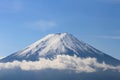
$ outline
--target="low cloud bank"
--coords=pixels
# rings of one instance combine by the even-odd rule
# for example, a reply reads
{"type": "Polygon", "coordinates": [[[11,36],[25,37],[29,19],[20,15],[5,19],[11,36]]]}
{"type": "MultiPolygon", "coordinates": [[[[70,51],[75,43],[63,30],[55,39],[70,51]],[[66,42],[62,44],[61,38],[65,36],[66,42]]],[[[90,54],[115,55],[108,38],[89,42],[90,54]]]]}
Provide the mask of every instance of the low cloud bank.
{"type": "Polygon", "coordinates": [[[103,63],[105,62],[101,63],[98,63],[96,59],[94,58],[88,58],[82,59],[75,56],[62,55],[58,55],[55,59],[49,60],[51,59],[46,59],[42,58],[38,61],[33,61],[35,62],[29,61],[21,61],[23,62],[17,61],[4,63],[0,63],[0,70],[15,69],[17,68],[23,70],[23,71],[42,70],[48,69],[63,70],[70,70],[74,71],[78,73],[84,72],[88,73],[95,72],[98,70],[104,70],[102,71],[109,70],[114,70],[120,72],[120,66],[114,66],[103,63]]]}

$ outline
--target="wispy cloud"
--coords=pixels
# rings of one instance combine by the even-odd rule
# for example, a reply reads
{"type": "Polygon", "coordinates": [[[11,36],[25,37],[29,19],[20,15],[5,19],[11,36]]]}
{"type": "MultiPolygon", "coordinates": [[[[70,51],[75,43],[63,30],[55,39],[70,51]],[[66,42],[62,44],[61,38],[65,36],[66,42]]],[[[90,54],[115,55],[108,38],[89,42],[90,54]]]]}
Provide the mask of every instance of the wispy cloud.
{"type": "Polygon", "coordinates": [[[51,20],[52,21],[48,20],[37,20],[39,21],[35,21],[27,23],[27,25],[29,28],[41,30],[41,31],[45,31],[56,27],[57,25],[57,23],[56,22],[51,20]]]}
{"type": "Polygon", "coordinates": [[[97,1],[106,3],[115,4],[120,4],[120,0],[97,0],[97,1]]]}
{"type": "Polygon", "coordinates": [[[120,40],[120,36],[97,36],[97,38],[109,39],[120,40]]]}
{"type": "Polygon", "coordinates": [[[20,0],[0,0],[0,12],[17,12],[21,10],[23,6],[22,1],[20,0]]]}

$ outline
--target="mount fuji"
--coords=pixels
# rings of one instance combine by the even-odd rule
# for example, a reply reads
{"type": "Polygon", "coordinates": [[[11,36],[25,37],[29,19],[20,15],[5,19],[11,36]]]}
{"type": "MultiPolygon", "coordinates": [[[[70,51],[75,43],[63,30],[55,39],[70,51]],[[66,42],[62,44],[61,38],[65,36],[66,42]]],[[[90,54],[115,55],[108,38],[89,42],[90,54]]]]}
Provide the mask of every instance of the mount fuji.
{"type": "Polygon", "coordinates": [[[76,55],[77,57],[84,58],[90,57],[92,58],[96,58],[98,62],[102,63],[103,62],[104,62],[111,65],[120,65],[120,61],[100,51],[96,49],[88,44],[84,42],[79,40],[71,34],[65,33],[57,33],[55,34],[50,34],[41,39],[29,46],[24,49],[14,53],[2,59],[1,60],[0,62],[11,62],[16,60],[20,61],[24,60],[31,61],[36,61],[40,59],[40,58],[53,59],[58,55],[67,55],[72,56],[76,55]]]}

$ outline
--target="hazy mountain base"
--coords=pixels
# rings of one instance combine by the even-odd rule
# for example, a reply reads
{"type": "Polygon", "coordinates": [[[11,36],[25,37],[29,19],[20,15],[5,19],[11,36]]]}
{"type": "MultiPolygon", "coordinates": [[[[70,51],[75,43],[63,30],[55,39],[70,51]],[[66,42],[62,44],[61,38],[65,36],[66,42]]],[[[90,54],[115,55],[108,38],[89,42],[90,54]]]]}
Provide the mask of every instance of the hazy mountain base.
{"type": "Polygon", "coordinates": [[[90,73],[84,73],[86,72],[82,73],[84,72],[80,73],[77,73],[71,70],[62,70],[48,69],[33,71],[25,71],[18,69],[9,69],[7,70],[0,70],[0,80],[120,80],[120,72],[108,70],[106,71],[98,71],[90,73]]]}
{"type": "Polygon", "coordinates": [[[76,56],[60,55],[59,54],[56,58],[52,59],[53,60],[43,58],[38,61],[25,61],[19,62],[21,61],[16,61],[4,63],[0,63],[0,80],[120,80],[120,66],[115,66],[109,65],[103,62],[104,63],[100,63],[94,58],[80,58],[76,56]]]}

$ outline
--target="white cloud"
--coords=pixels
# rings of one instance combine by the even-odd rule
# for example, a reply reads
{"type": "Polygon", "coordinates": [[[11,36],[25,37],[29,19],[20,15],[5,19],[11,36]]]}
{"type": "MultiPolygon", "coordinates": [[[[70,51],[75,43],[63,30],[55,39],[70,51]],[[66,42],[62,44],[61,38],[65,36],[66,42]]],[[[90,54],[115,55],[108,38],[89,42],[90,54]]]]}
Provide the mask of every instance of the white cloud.
{"type": "Polygon", "coordinates": [[[71,70],[77,72],[77,73],[86,72],[88,73],[97,71],[98,69],[105,70],[109,70],[107,69],[113,70],[120,71],[120,66],[115,66],[117,67],[109,65],[108,65],[103,62],[104,63],[98,63],[95,58],[90,58],[82,59],[75,56],[71,57],[73,56],[63,55],[59,55],[54,59],[53,60],[45,59],[43,58],[38,61],[33,62],[31,61],[27,61],[29,62],[25,61],[20,62],[18,61],[4,63],[0,63],[0,70],[6,69],[10,69],[19,68],[22,70],[26,71],[33,70],[33,71],[36,70],[52,69],[63,70],[71,70]]]}
{"type": "Polygon", "coordinates": [[[45,30],[51,29],[55,27],[57,26],[55,25],[57,25],[55,21],[43,20],[38,20],[40,21],[36,21],[27,23],[30,28],[34,29],[38,29],[42,31],[47,31],[45,30]]]}
{"type": "Polygon", "coordinates": [[[0,0],[0,12],[13,12],[11,13],[16,12],[17,12],[21,10],[23,6],[22,1],[20,0],[0,0]]]}

